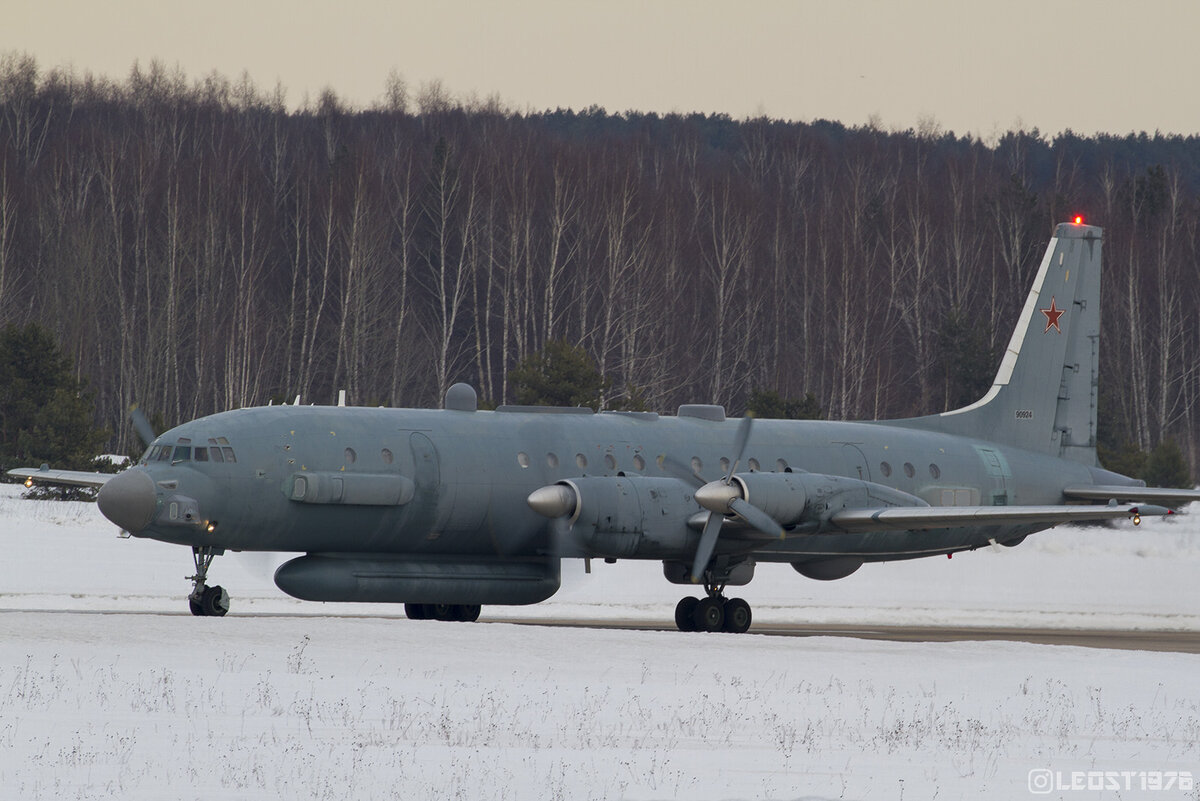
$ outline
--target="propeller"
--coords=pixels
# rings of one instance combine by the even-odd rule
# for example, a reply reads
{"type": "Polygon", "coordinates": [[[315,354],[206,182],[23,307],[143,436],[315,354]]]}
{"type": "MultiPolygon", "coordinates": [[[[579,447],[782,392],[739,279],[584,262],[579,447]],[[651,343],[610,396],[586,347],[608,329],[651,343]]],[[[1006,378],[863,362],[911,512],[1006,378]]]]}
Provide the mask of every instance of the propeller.
{"type": "Polygon", "coordinates": [[[715,548],[725,516],[731,513],[737,514],[753,527],[771,538],[782,538],[784,534],[782,527],[770,516],[741,497],[741,489],[733,484],[732,478],[740,463],[749,439],[754,418],[748,415],[740,421],[734,440],[734,458],[722,480],[705,483],[702,477],[669,457],[664,457],[660,460],[662,467],[676,477],[697,487],[694,496],[697,503],[710,512],[704,526],[693,562],[691,581],[699,584],[715,548]]]}
{"type": "Polygon", "coordinates": [[[130,420],[138,437],[142,441],[144,446],[148,447],[157,437],[152,425],[143,410],[136,405],[130,407],[129,414],[130,420]]]}

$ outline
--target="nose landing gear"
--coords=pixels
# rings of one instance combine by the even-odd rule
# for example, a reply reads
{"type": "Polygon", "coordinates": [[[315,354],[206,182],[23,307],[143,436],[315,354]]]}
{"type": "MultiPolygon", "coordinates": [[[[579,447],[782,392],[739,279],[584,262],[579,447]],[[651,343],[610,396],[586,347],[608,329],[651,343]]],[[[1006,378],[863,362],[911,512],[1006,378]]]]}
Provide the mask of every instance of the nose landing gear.
{"type": "Polygon", "coordinates": [[[189,607],[194,616],[223,616],[229,611],[230,605],[229,597],[225,589],[219,586],[208,587],[205,583],[207,573],[214,557],[223,553],[223,549],[216,549],[210,546],[194,546],[193,555],[196,571],[195,575],[187,577],[193,584],[193,588],[188,597],[189,607]]]}

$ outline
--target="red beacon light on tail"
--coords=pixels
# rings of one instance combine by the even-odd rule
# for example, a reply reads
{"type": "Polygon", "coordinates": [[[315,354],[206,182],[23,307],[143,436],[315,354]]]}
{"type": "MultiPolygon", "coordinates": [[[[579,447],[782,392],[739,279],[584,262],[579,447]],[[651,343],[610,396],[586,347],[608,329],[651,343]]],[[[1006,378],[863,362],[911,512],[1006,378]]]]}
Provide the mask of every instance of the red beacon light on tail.
{"type": "Polygon", "coordinates": [[[1075,225],[1080,225],[1084,224],[1084,217],[1081,215],[1076,215],[1073,220],[1075,225]]]}

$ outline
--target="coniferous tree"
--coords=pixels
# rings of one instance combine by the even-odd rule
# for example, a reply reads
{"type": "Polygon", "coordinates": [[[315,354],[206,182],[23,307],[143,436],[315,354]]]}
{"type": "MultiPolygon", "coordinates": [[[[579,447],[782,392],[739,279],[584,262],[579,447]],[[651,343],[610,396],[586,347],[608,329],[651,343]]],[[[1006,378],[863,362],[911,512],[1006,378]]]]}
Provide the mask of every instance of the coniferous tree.
{"type": "Polygon", "coordinates": [[[85,382],[73,376],[67,360],[48,331],[37,324],[32,323],[22,327],[7,325],[0,334],[0,461],[4,468],[45,463],[64,469],[85,469],[91,466],[111,432],[94,425],[94,399],[85,382]]]}
{"type": "Polygon", "coordinates": [[[552,340],[545,348],[526,357],[510,374],[516,402],[523,405],[566,406],[601,408],[604,395],[610,388],[610,382],[604,379],[595,362],[582,347],[573,345],[563,340],[552,340]]]}
{"type": "Polygon", "coordinates": [[[1194,486],[1190,471],[1179,446],[1174,439],[1167,438],[1161,441],[1150,453],[1146,460],[1142,478],[1151,486],[1182,488],[1190,488],[1194,486]]]}
{"type": "Polygon", "coordinates": [[[945,384],[945,409],[956,409],[970,404],[982,398],[991,386],[997,366],[989,335],[983,321],[978,318],[973,319],[959,310],[953,309],[948,313],[941,326],[938,337],[942,356],[945,384]]]}
{"type": "Polygon", "coordinates": [[[808,391],[802,399],[786,398],[776,391],[755,389],[751,393],[747,410],[752,416],[768,419],[824,419],[824,413],[815,395],[808,391]]]}

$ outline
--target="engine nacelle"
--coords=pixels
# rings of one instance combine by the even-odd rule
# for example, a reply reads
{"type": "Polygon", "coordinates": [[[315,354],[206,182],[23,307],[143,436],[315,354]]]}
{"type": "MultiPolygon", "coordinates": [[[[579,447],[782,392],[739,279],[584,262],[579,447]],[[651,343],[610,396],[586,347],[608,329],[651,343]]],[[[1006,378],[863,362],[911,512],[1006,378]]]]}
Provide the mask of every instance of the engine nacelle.
{"type": "MultiPolygon", "coordinates": [[[[743,586],[749,584],[754,576],[756,564],[751,558],[725,568],[715,567],[719,579],[718,583],[730,586],[743,586]]],[[[692,576],[691,564],[673,560],[663,560],[663,572],[666,579],[673,584],[696,586],[692,576]]]]}
{"type": "Polygon", "coordinates": [[[587,556],[616,558],[673,554],[686,547],[693,533],[687,526],[687,518],[696,511],[687,487],[674,478],[635,476],[585,477],[564,480],[536,492],[554,500],[539,508],[532,495],[530,504],[547,516],[568,516],[572,529],[572,538],[587,556]]]}
{"type": "Polygon", "coordinates": [[[792,563],[792,567],[800,574],[811,579],[825,581],[835,580],[847,577],[857,571],[865,563],[862,557],[845,556],[792,563]]]}
{"type": "Polygon", "coordinates": [[[834,513],[843,509],[856,508],[899,506],[928,506],[927,502],[908,493],[878,484],[857,479],[823,474],[798,472],[753,472],[734,474],[733,479],[741,498],[763,511],[785,528],[804,523],[822,528],[834,513]]]}
{"type": "Polygon", "coordinates": [[[735,474],[731,479],[740,486],[742,498],[767,514],[783,527],[792,526],[803,519],[808,501],[808,492],[805,483],[810,474],[785,472],[752,472],[735,474]]]}

